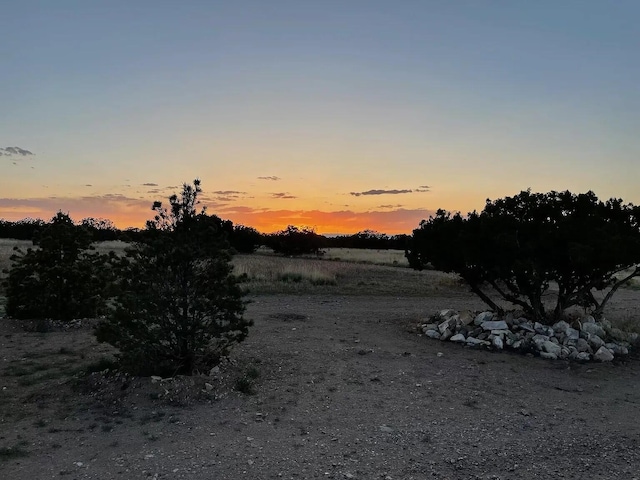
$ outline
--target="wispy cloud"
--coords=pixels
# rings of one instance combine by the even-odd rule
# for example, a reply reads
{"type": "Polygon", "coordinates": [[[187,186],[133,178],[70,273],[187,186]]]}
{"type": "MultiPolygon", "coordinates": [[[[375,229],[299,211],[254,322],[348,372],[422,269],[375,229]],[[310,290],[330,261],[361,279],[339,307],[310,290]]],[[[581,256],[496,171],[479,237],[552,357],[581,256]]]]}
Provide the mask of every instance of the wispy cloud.
{"type": "Polygon", "coordinates": [[[401,208],[404,206],[400,204],[396,204],[398,205],[380,205],[376,208],[387,209],[397,208],[401,208]]]}
{"type": "Polygon", "coordinates": [[[287,192],[279,192],[277,193],[273,193],[271,194],[272,198],[277,199],[293,199],[297,198],[296,196],[292,195],[291,195],[287,192]]]}
{"type": "Polygon", "coordinates": [[[142,186],[152,187],[156,187],[160,186],[156,183],[153,183],[149,182],[147,183],[143,183],[142,186]]]}
{"type": "Polygon", "coordinates": [[[361,196],[390,195],[408,194],[415,193],[424,193],[430,191],[431,187],[427,185],[422,185],[414,189],[373,189],[365,191],[359,192],[350,192],[350,195],[358,197],[361,196]]]}
{"type": "Polygon", "coordinates": [[[400,189],[402,190],[394,189],[390,190],[378,189],[373,189],[368,191],[358,192],[350,192],[350,195],[360,197],[358,196],[379,195],[384,195],[391,194],[389,195],[406,194],[414,192],[410,189],[400,189]]]}
{"type": "Polygon", "coordinates": [[[280,177],[274,176],[259,176],[258,179],[263,180],[277,181],[281,179],[280,177]]]}
{"type": "Polygon", "coordinates": [[[22,157],[35,156],[31,151],[24,149],[20,147],[15,146],[13,147],[3,147],[5,148],[0,147],[0,156],[17,157],[22,157]]]}
{"type": "Polygon", "coordinates": [[[218,195],[242,195],[246,194],[246,192],[230,190],[221,190],[217,191],[211,192],[218,195]]]}

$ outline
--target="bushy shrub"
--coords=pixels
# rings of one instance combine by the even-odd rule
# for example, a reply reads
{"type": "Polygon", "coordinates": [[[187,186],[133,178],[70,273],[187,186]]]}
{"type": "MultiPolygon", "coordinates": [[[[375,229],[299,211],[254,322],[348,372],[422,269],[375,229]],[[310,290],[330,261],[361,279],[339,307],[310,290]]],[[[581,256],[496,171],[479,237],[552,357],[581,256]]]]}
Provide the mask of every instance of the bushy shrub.
{"type": "Polygon", "coordinates": [[[319,255],[324,242],[324,237],[320,236],[311,228],[306,227],[300,228],[290,225],[285,230],[266,236],[266,244],[276,252],[284,255],[293,256],[307,254],[312,254],[319,255]]]}
{"type": "Polygon", "coordinates": [[[16,248],[16,252],[11,258],[13,264],[5,284],[7,300],[6,312],[9,316],[22,319],[31,318],[47,318],[59,320],[70,320],[76,318],[93,317],[105,311],[105,298],[104,293],[109,280],[108,256],[92,252],[91,236],[84,228],[76,226],[67,214],[60,212],[48,224],[43,225],[40,233],[33,241],[35,248],[28,248],[25,252],[16,248]]]}
{"type": "Polygon", "coordinates": [[[411,266],[419,269],[431,263],[436,269],[460,274],[474,292],[494,310],[501,310],[488,293],[496,294],[521,308],[534,319],[541,322],[553,322],[560,318],[568,307],[578,305],[590,309],[596,316],[601,314],[605,306],[617,289],[635,276],[640,276],[640,208],[616,199],[600,202],[593,192],[575,195],[570,192],[533,193],[524,191],[515,196],[488,202],[481,213],[473,212],[465,216],[440,210],[414,231],[407,257],[411,266]],[[548,311],[546,301],[555,297],[555,305],[548,311]],[[552,283],[557,289],[549,290],[552,283]]]}
{"type": "Polygon", "coordinates": [[[232,274],[228,244],[218,222],[203,211],[196,213],[197,197],[201,191],[200,183],[197,179],[193,185],[184,185],[181,196],[172,195],[168,211],[159,201],[154,203],[155,219],[147,223],[147,229],[142,241],[127,251],[119,266],[119,284],[112,314],[98,326],[96,333],[99,341],[107,342],[119,348],[122,366],[133,373],[166,375],[187,374],[206,370],[218,363],[221,356],[227,355],[232,345],[246,338],[251,322],[242,317],[245,307],[238,281],[232,274]]]}

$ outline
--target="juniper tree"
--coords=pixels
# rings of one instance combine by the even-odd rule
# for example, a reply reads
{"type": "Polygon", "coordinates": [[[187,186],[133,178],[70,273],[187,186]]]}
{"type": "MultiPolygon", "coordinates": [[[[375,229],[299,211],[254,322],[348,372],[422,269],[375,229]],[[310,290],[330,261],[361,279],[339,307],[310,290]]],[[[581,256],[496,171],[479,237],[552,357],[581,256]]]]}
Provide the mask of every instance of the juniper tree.
{"type": "Polygon", "coordinates": [[[196,179],[192,185],[184,184],[181,195],[172,195],[169,200],[169,208],[164,208],[161,202],[154,202],[155,218],[149,221],[141,241],[127,251],[119,266],[119,281],[112,314],[96,330],[98,340],[110,343],[119,349],[122,366],[135,373],[168,375],[192,373],[209,368],[217,363],[222,356],[227,355],[232,345],[241,341],[246,337],[251,322],[243,318],[245,307],[238,281],[232,274],[228,244],[216,218],[207,215],[204,209],[197,211],[198,196],[201,192],[200,181],[196,179]]]}

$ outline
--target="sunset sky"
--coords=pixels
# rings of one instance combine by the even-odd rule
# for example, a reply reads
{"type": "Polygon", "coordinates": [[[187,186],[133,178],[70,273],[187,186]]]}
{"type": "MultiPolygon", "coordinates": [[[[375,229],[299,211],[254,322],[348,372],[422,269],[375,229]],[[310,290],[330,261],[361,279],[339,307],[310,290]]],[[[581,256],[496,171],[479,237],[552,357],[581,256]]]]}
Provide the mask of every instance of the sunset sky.
{"type": "Polygon", "coordinates": [[[438,208],[467,212],[482,209],[486,199],[513,195],[524,189],[593,191],[601,198],[617,197],[640,204],[640,2],[636,0],[413,0],[167,1],[3,0],[0,43],[0,218],[15,220],[27,217],[49,218],[60,209],[78,220],[90,216],[112,219],[118,227],[141,226],[151,215],[151,203],[179,192],[181,184],[200,177],[208,212],[267,233],[291,225],[315,227],[319,233],[354,233],[368,228],[389,234],[408,233],[438,208]]]}

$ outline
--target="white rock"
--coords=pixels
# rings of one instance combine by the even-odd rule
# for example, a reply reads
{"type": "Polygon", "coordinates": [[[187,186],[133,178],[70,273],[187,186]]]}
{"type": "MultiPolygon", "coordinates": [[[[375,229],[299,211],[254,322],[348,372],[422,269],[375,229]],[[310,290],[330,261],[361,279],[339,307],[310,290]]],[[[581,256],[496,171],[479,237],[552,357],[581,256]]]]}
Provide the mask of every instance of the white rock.
{"type": "Polygon", "coordinates": [[[586,316],[582,319],[582,323],[594,323],[596,322],[593,316],[589,315],[587,316],[586,316]]]}
{"type": "Polygon", "coordinates": [[[578,340],[579,338],[579,331],[573,328],[570,327],[566,329],[565,334],[567,339],[570,340],[578,340]]]}
{"type": "Polygon", "coordinates": [[[553,325],[552,327],[555,333],[556,332],[566,333],[567,329],[571,328],[569,324],[565,321],[561,320],[553,325]]]}
{"type": "Polygon", "coordinates": [[[502,338],[498,336],[496,336],[495,338],[494,336],[492,343],[495,348],[501,350],[505,347],[504,346],[502,338]]]}
{"type": "Polygon", "coordinates": [[[480,324],[480,325],[483,329],[484,330],[507,330],[508,326],[506,322],[501,320],[499,321],[485,321],[480,324]]]}
{"type": "Polygon", "coordinates": [[[441,342],[442,341],[445,341],[452,337],[453,335],[453,331],[452,333],[451,329],[448,328],[443,331],[440,337],[441,342]]]}
{"type": "Polygon", "coordinates": [[[598,350],[594,355],[594,359],[603,362],[608,362],[613,360],[614,356],[606,347],[602,346],[598,350]]]}
{"type": "Polygon", "coordinates": [[[605,344],[604,340],[597,335],[595,334],[590,334],[588,339],[588,343],[595,349],[597,350],[605,344]]]}
{"type": "Polygon", "coordinates": [[[556,354],[543,351],[541,351],[540,354],[541,358],[553,360],[555,360],[558,358],[556,354]]]}
{"type": "Polygon", "coordinates": [[[439,316],[444,320],[448,319],[453,316],[457,314],[458,313],[454,310],[450,309],[444,309],[446,310],[442,310],[439,312],[439,316]]]}
{"type": "Polygon", "coordinates": [[[562,350],[560,346],[550,341],[545,341],[542,345],[542,350],[545,352],[549,353],[554,354],[556,358],[561,354],[561,350],[562,350]]]}
{"type": "Polygon", "coordinates": [[[474,325],[479,326],[484,322],[489,321],[491,321],[493,317],[493,312],[487,311],[479,314],[475,317],[474,322],[473,320],[474,325]]]}
{"type": "Polygon", "coordinates": [[[591,349],[588,343],[585,339],[581,338],[577,340],[576,347],[579,352],[587,352],[591,349]]]}
{"type": "Polygon", "coordinates": [[[425,336],[426,336],[433,339],[439,339],[440,337],[440,333],[434,330],[428,330],[424,332],[425,336]]]}
{"type": "Polygon", "coordinates": [[[537,350],[541,350],[544,343],[548,341],[549,341],[549,337],[545,335],[537,334],[532,337],[532,341],[536,346],[537,350]]]}
{"type": "Polygon", "coordinates": [[[576,360],[581,361],[588,361],[591,359],[591,355],[587,352],[578,352],[576,356],[576,360]]]}
{"type": "Polygon", "coordinates": [[[601,326],[596,323],[583,323],[582,327],[582,331],[588,333],[592,335],[597,335],[601,337],[603,337],[606,335],[604,330],[601,326]]]}
{"type": "Polygon", "coordinates": [[[467,345],[473,346],[480,345],[489,345],[489,342],[472,337],[468,337],[466,340],[467,345]]]}
{"type": "Polygon", "coordinates": [[[451,342],[460,343],[464,343],[466,340],[465,336],[463,334],[459,333],[451,337],[450,340],[451,342]]]}
{"type": "Polygon", "coordinates": [[[471,312],[467,310],[467,311],[460,312],[459,317],[460,323],[465,326],[470,324],[474,321],[474,317],[472,313],[471,312]]]}

